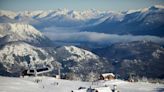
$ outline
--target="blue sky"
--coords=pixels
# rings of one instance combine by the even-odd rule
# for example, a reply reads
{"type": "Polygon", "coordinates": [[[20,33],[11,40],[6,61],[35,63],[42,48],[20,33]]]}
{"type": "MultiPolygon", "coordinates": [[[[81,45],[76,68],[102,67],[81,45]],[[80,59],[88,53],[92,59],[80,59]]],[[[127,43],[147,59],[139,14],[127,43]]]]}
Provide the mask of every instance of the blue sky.
{"type": "Polygon", "coordinates": [[[0,0],[0,9],[9,10],[19,11],[28,10],[51,10],[61,8],[66,8],[72,10],[82,10],[91,9],[106,10],[119,11],[123,11],[131,9],[137,9],[141,8],[148,7],[155,5],[164,5],[164,0],[0,0]]]}

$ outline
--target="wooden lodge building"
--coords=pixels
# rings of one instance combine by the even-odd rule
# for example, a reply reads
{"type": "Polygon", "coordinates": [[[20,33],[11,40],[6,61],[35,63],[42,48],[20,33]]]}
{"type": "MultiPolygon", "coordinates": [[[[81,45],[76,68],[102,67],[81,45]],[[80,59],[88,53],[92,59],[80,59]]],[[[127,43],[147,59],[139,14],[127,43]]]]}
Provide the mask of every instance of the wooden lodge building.
{"type": "Polygon", "coordinates": [[[100,75],[100,80],[111,80],[115,79],[115,75],[112,73],[105,73],[100,75]]]}

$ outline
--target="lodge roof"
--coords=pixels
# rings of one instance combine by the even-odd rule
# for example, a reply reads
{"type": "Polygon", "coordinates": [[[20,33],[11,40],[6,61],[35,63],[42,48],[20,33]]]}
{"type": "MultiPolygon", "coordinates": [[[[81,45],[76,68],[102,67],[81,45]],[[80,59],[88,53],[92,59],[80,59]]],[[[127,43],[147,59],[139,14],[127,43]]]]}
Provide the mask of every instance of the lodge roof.
{"type": "Polygon", "coordinates": [[[116,76],[112,73],[103,73],[105,74],[100,74],[104,77],[111,76],[115,77],[116,76]]]}

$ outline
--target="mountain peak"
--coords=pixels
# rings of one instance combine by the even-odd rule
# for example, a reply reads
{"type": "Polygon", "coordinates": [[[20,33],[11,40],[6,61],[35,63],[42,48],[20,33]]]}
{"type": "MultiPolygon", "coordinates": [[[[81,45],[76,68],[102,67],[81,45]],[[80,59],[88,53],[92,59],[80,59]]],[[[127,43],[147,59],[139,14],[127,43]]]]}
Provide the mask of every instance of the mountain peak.
{"type": "Polygon", "coordinates": [[[14,19],[17,14],[15,12],[7,10],[0,10],[0,16],[6,16],[12,19],[14,19]]]}
{"type": "Polygon", "coordinates": [[[155,5],[151,7],[158,8],[162,8],[163,10],[164,6],[162,5],[155,5]]]}
{"type": "Polygon", "coordinates": [[[164,6],[160,5],[155,5],[151,7],[150,6],[149,10],[155,10],[164,9],[164,6]]]}
{"type": "Polygon", "coordinates": [[[153,6],[152,6],[148,8],[141,9],[140,11],[144,12],[147,11],[154,11],[164,9],[164,6],[162,5],[155,5],[153,6]]]}
{"type": "Polygon", "coordinates": [[[40,32],[32,26],[28,24],[20,23],[1,23],[0,26],[0,37],[2,38],[8,36],[9,40],[8,38],[7,42],[16,41],[22,41],[37,45],[41,44],[40,43],[48,41],[48,39],[40,32]]]}
{"type": "Polygon", "coordinates": [[[4,23],[0,24],[1,31],[3,29],[7,29],[2,31],[11,31],[15,33],[23,33],[21,32],[31,33],[35,34],[42,35],[39,31],[32,26],[28,24],[22,23],[4,23]]]}

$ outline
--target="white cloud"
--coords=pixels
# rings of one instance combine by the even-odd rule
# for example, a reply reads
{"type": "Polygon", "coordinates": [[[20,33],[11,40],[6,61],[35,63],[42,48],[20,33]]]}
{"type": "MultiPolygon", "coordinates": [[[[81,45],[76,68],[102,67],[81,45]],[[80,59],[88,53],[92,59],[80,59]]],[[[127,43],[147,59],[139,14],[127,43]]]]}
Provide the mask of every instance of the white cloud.
{"type": "Polygon", "coordinates": [[[58,33],[54,32],[50,31],[52,32],[44,32],[44,34],[52,40],[55,41],[60,41],[75,42],[82,42],[80,41],[89,42],[104,43],[109,43],[124,42],[136,41],[143,40],[151,41],[159,43],[164,43],[164,38],[162,38],[154,36],[141,36],[125,35],[109,34],[100,33],[92,32],[72,32],[58,33]]]}

